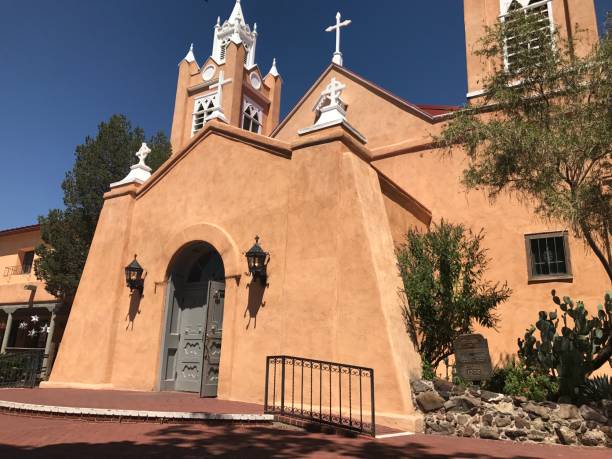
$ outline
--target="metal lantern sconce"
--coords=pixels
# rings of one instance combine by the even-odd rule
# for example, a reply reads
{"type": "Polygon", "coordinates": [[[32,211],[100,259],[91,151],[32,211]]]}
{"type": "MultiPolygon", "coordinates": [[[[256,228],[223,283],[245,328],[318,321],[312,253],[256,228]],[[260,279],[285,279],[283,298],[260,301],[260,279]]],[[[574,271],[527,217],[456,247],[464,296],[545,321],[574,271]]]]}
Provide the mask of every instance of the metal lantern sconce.
{"type": "Polygon", "coordinates": [[[143,273],[143,269],[137,260],[136,254],[133,261],[127,266],[125,268],[126,283],[132,292],[137,289],[142,295],[144,284],[143,273]]]}
{"type": "Polygon", "coordinates": [[[259,279],[262,285],[266,285],[267,277],[267,267],[270,257],[268,252],[265,252],[259,244],[259,236],[255,236],[255,243],[248,252],[245,253],[247,260],[249,272],[253,277],[253,279],[259,279]]]}

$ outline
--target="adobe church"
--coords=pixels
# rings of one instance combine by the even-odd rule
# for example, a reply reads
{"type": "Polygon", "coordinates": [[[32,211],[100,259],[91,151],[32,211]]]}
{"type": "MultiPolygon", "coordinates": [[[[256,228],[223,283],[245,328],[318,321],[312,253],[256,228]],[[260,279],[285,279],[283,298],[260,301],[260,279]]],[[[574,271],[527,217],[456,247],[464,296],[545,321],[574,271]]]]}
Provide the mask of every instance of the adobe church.
{"type": "MultiPolygon", "coordinates": [[[[329,29],[337,37],[332,62],[282,122],[279,118],[283,81],[275,61],[266,75],[257,63],[258,29],[250,27],[237,0],[228,19],[213,26],[212,55],[199,65],[191,49],[180,64],[171,137],[173,155],[152,176],[146,164],[146,144],[138,153],[138,162],[124,180],[110,185],[56,362],[49,380],[42,386],[189,392],[230,400],[263,403],[266,356],[291,355],[375,368],[376,413],[409,426],[413,411],[409,381],[420,374],[421,361],[405,331],[394,250],[409,228],[427,229],[432,221],[446,220],[486,232],[485,244],[492,260],[488,276],[491,281],[507,281],[514,294],[500,309],[500,329],[485,331],[494,361],[516,351],[516,340],[547,304],[551,288],[594,305],[609,281],[594,257],[561,224],[542,222],[528,205],[504,196],[492,205],[482,192],[466,192],[460,182],[467,155],[459,150],[449,157],[431,145],[431,135],[438,133],[457,107],[417,105],[402,99],[344,67],[339,34],[350,23],[339,16],[329,29]],[[144,272],[141,284],[132,289],[126,286],[125,267],[135,259],[144,272]],[[267,255],[261,265],[249,264],[245,255],[251,249],[267,255]]],[[[593,1],[580,0],[464,0],[469,100],[482,94],[479,82],[490,66],[472,54],[485,29],[514,6],[541,14],[544,22],[567,36],[576,24],[588,29],[587,45],[598,39],[593,1]]]]}

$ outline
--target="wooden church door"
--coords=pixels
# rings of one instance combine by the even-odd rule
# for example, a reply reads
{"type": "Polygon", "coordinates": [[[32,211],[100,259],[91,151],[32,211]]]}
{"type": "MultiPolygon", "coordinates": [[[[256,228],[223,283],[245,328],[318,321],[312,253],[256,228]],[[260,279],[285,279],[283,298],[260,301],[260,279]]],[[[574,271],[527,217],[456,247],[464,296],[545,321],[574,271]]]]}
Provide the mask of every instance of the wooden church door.
{"type": "Polygon", "coordinates": [[[206,286],[196,284],[185,288],[180,296],[178,316],[178,347],[176,351],[175,381],[174,390],[188,392],[199,392],[202,379],[202,368],[204,352],[205,323],[206,315],[206,286]]]}
{"type": "Polygon", "coordinates": [[[225,284],[221,282],[209,281],[208,288],[207,315],[204,348],[203,381],[202,379],[201,394],[202,397],[216,397],[218,388],[219,369],[221,350],[225,288],[225,284]]]}

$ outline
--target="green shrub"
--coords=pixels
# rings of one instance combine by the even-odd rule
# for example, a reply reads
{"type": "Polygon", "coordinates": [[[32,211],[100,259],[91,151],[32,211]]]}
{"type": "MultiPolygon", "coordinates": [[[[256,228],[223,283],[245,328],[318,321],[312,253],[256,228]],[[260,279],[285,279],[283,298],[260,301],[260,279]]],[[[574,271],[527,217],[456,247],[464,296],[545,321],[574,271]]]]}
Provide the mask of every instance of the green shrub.
{"type": "Polygon", "coordinates": [[[511,360],[501,367],[497,367],[489,379],[483,387],[488,390],[509,395],[523,396],[531,400],[538,401],[543,401],[554,397],[558,391],[558,384],[555,380],[544,374],[534,373],[525,368],[522,363],[511,360]]]}
{"type": "Polygon", "coordinates": [[[439,224],[433,223],[429,231],[424,234],[412,228],[406,235],[405,243],[399,246],[396,252],[398,268],[403,281],[403,291],[406,301],[402,311],[407,332],[421,357],[435,368],[453,353],[453,343],[461,335],[473,332],[475,325],[487,328],[494,328],[498,322],[497,307],[509,298],[511,291],[506,284],[493,284],[486,280],[486,271],[489,261],[486,250],[483,246],[484,232],[475,233],[461,225],[449,223],[442,220],[439,224]]]}
{"type": "Polygon", "coordinates": [[[436,375],[435,370],[431,364],[425,360],[423,360],[422,363],[422,377],[424,380],[428,380],[433,381],[436,377],[436,375]]]}

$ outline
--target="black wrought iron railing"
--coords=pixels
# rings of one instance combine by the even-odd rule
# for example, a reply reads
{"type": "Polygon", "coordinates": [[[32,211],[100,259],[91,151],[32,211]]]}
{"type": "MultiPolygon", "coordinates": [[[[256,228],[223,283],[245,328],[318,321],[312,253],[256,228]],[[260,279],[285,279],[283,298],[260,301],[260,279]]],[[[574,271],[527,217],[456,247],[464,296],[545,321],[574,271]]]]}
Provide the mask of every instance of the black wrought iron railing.
{"type": "Polygon", "coordinates": [[[6,387],[33,388],[40,382],[44,357],[44,349],[11,349],[9,348],[5,354],[0,354],[0,387],[6,387]]]}
{"type": "Polygon", "coordinates": [[[376,436],[375,419],[374,369],[351,365],[289,356],[269,356],[266,361],[265,412],[332,426],[356,432],[376,436]]]}

